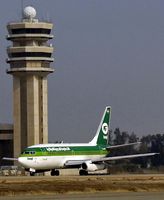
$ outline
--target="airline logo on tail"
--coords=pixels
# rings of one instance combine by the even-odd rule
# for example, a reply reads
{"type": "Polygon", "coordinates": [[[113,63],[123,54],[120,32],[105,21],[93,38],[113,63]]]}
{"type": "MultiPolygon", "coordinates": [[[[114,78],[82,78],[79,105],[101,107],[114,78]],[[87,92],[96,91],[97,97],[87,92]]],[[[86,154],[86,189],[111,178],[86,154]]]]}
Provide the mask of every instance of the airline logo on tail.
{"type": "Polygon", "coordinates": [[[102,126],[103,138],[106,139],[107,139],[109,128],[107,123],[103,123],[102,126]]]}

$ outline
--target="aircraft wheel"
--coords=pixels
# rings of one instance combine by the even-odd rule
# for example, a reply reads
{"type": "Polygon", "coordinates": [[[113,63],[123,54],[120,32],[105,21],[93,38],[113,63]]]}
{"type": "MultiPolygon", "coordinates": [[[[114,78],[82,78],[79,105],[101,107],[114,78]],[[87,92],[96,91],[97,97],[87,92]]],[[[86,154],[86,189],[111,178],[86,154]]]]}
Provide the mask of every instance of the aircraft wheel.
{"type": "Polygon", "coordinates": [[[59,176],[60,174],[59,170],[52,170],[51,172],[51,176],[59,176]]]}
{"type": "Polygon", "coordinates": [[[60,174],[59,170],[56,170],[55,173],[56,176],[59,176],[60,174]]]}
{"type": "Polygon", "coordinates": [[[32,172],[31,170],[30,175],[31,176],[35,176],[35,172],[32,172]]]}
{"type": "Polygon", "coordinates": [[[88,171],[84,170],[80,170],[79,173],[80,176],[83,176],[88,175],[88,171]]]}

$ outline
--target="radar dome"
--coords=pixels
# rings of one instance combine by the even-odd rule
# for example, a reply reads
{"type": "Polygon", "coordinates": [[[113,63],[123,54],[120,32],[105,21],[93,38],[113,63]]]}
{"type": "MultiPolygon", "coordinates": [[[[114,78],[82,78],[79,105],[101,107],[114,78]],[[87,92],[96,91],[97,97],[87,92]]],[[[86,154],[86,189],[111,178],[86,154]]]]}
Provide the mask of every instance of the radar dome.
{"type": "Polygon", "coordinates": [[[25,18],[26,18],[30,19],[35,17],[36,16],[36,12],[35,8],[34,8],[31,6],[27,6],[26,8],[25,6],[23,13],[25,18]]]}

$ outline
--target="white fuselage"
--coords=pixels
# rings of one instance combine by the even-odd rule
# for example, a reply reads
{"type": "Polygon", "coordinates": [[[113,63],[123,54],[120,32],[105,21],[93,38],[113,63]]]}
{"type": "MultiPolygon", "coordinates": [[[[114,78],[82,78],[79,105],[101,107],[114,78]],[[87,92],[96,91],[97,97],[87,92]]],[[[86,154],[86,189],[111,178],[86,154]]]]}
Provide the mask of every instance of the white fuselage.
{"type": "MultiPolygon", "coordinates": [[[[29,169],[31,168],[36,170],[57,169],[65,168],[65,164],[67,160],[72,161],[91,160],[98,159],[104,157],[104,155],[84,155],[86,154],[80,155],[75,155],[73,150],[72,152],[71,150],[71,155],[61,155],[63,156],[57,155],[47,155],[31,156],[33,155],[25,156],[20,156],[18,159],[18,161],[24,168],[29,169]]],[[[93,148],[96,146],[89,143],[79,143],[75,144],[69,143],[71,144],[66,144],[62,143],[64,144],[47,144],[45,145],[43,144],[31,146],[30,148],[45,148],[49,150],[50,151],[58,151],[62,150],[66,152],[67,150],[73,147],[81,147],[85,148],[89,147],[93,148]]]]}
{"type": "Polygon", "coordinates": [[[32,168],[36,170],[56,169],[60,169],[65,167],[64,164],[67,160],[86,160],[91,160],[100,158],[105,156],[99,155],[92,155],[88,156],[84,155],[82,156],[48,156],[24,157],[20,157],[18,158],[18,162],[24,167],[28,169],[28,168],[32,168]]]}

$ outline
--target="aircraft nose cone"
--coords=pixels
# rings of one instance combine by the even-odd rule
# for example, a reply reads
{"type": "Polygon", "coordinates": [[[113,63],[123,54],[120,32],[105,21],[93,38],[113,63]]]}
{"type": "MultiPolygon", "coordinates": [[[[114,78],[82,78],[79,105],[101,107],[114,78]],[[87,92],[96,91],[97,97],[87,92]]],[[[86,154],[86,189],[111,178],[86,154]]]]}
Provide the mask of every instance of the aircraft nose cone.
{"type": "Polygon", "coordinates": [[[24,164],[23,160],[24,162],[24,160],[21,156],[20,158],[19,156],[18,161],[22,166],[24,164]]]}

